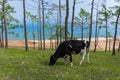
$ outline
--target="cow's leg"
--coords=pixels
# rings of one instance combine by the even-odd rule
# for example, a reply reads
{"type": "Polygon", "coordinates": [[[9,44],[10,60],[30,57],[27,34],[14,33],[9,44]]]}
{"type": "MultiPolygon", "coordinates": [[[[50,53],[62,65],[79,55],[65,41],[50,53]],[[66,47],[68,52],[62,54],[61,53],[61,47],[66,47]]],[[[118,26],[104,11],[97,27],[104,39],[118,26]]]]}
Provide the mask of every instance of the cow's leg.
{"type": "Polygon", "coordinates": [[[86,54],[86,50],[82,49],[84,50],[81,50],[82,54],[82,58],[80,62],[80,66],[83,62],[86,54]]]}
{"type": "Polygon", "coordinates": [[[86,51],[88,63],[89,63],[89,51],[87,47],[86,51]]]}
{"type": "Polygon", "coordinates": [[[72,54],[70,54],[70,58],[71,68],[73,66],[72,59],[72,54]]]}
{"type": "Polygon", "coordinates": [[[66,66],[67,64],[67,60],[69,56],[67,55],[64,56],[65,64],[66,66]]]}
{"type": "Polygon", "coordinates": [[[89,51],[87,54],[87,59],[89,64],[89,51]]]}
{"type": "Polygon", "coordinates": [[[70,48],[67,48],[66,50],[68,56],[69,54],[69,58],[70,62],[72,68],[73,65],[72,60],[72,50],[71,52],[70,48]]]}

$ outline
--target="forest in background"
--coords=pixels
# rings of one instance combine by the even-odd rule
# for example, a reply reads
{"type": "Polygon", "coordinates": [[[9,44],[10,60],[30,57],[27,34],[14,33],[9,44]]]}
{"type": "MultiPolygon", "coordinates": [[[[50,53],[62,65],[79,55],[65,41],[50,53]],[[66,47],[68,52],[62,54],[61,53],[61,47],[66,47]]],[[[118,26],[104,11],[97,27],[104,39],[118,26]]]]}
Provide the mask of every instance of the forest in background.
{"type": "MultiPolygon", "coordinates": [[[[20,24],[18,19],[14,17],[14,14],[17,14],[13,6],[8,3],[11,1],[18,1],[16,0],[0,0],[0,9],[1,7],[0,14],[0,42],[1,47],[6,48],[8,48],[8,34],[13,34],[17,36],[20,35],[13,32],[9,32],[10,29],[15,29],[20,27],[24,29],[25,48],[26,52],[27,51],[29,50],[28,43],[27,34],[26,23],[28,19],[31,20],[32,24],[36,23],[34,22],[38,23],[38,38],[39,48],[37,49],[44,50],[46,49],[45,42],[45,29],[46,27],[50,29],[50,40],[56,40],[56,46],[57,46],[63,41],[67,40],[71,40],[76,39],[74,36],[74,25],[79,25],[81,29],[81,40],[83,40],[84,36],[83,32],[86,27],[89,31],[88,32],[89,37],[88,37],[91,44],[91,39],[93,24],[95,25],[95,40],[94,47],[95,45],[94,53],[96,50],[96,48],[99,42],[98,41],[99,31],[102,27],[103,28],[106,30],[105,37],[106,35],[106,40],[105,51],[107,51],[108,43],[108,38],[111,36],[108,30],[109,25],[111,25],[115,27],[114,30],[115,32],[113,38],[114,42],[113,43],[112,55],[115,55],[115,50],[116,38],[118,31],[120,19],[119,17],[120,15],[120,5],[116,5],[112,7],[107,7],[106,2],[108,0],[90,0],[92,1],[88,4],[85,5],[88,5],[90,7],[90,11],[89,12],[84,8],[80,8],[79,12],[77,16],[75,15],[76,5],[80,4],[79,5],[79,6],[84,3],[85,3],[85,1],[71,0],[73,1],[72,4],[71,4],[69,0],[66,0],[64,4],[63,5],[62,0],[59,0],[54,3],[51,3],[54,1],[50,0],[49,2],[46,0],[31,0],[32,2],[37,5],[37,9],[36,9],[38,13],[37,15],[32,14],[27,8],[26,3],[28,3],[30,0],[22,0],[23,14],[23,24],[20,24]],[[71,33],[68,32],[68,23],[72,24],[71,25],[71,33]],[[53,23],[54,21],[54,26],[50,24],[52,20],[53,23]],[[52,33],[54,29],[55,33],[52,33]],[[73,6],[69,6],[70,4],[73,6]]],[[[33,41],[35,41],[34,27],[33,25],[32,33],[33,41]]],[[[31,6],[31,9],[34,9],[34,5],[28,5],[31,6]]],[[[120,40],[119,43],[118,52],[120,49],[120,40]]],[[[120,1],[118,0],[114,0],[119,3],[120,3],[120,1]]]]}

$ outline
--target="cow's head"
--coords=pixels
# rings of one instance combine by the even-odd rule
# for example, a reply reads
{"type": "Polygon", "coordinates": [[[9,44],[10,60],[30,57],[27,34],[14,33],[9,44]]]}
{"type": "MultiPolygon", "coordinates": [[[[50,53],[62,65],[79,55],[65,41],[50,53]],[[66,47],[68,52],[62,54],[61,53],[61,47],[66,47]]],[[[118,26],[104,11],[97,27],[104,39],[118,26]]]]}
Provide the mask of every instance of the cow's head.
{"type": "Polygon", "coordinates": [[[49,65],[54,65],[56,61],[55,57],[53,56],[55,55],[51,55],[49,65]]]}

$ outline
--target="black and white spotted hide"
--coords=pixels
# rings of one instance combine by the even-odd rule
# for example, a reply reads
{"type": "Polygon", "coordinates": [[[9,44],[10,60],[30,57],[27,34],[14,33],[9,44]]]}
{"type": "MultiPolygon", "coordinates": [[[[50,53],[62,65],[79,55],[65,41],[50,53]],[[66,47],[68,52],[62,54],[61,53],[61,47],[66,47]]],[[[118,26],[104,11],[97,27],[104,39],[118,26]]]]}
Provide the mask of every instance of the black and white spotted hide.
{"type": "Polygon", "coordinates": [[[50,55],[50,60],[49,65],[54,65],[59,58],[66,58],[68,55],[70,60],[71,66],[73,66],[72,59],[72,54],[81,54],[82,58],[81,57],[80,66],[82,64],[87,53],[87,58],[89,63],[89,54],[88,50],[89,46],[89,42],[84,40],[67,40],[69,41],[65,41],[60,44],[53,55],[51,57],[50,55]]]}

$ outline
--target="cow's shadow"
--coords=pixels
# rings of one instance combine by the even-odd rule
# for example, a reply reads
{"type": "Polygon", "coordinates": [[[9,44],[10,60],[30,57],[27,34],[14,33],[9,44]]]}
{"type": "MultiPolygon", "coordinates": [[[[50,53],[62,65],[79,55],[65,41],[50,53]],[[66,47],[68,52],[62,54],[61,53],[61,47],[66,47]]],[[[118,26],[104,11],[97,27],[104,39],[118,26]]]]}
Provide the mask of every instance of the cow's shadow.
{"type": "MultiPolygon", "coordinates": [[[[70,66],[70,62],[67,62],[67,63],[61,60],[62,61],[58,61],[52,66],[70,66]]],[[[74,65],[79,66],[86,66],[86,65],[90,66],[91,64],[86,62],[81,65],[78,64],[80,63],[75,63],[74,61],[74,65]]],[[[45,61],[41,61],[41,64],[45,66],[49,66],[49,61],[47,60],[43,60],[45,61]]]]}
{"type": "MultiPolygon", "coordinates": [[[[52,66],[56,65],[57,66],[66,65],[64,61],[58,61],[52,66]]],[[[49,66],[49,61],[45,60],[46,61],[41,61],[40,63],[45,66],[49,66]]]]}

